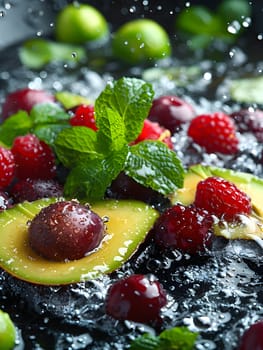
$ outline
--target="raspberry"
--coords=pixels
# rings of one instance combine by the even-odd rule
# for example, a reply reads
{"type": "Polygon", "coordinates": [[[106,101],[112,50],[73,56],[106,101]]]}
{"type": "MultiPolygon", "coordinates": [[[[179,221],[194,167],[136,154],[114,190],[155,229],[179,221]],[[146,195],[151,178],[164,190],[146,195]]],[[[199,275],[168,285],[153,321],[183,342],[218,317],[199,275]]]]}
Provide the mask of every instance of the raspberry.
{"type": "Polygon", "coordinates": [[[14,157],[11,151],[10,150],[3,147],[0,147],[0,188],[4,188],[8,186],[11,182],[14,177],[15,169],[15,164],[14,157]]]}
{"type": "Polygon", "coordinates": [[[2,107],[2,119],[4,119],[20,110],[24,110],[28,112],[32,109],[32,107],[36,104],[47,102],[55,102],[55,97],[42,90],[37,90],[26,88],[24,89],[13,92],[8,95],[2,107]]]}
{"type": "Polygon", "coordinates": [[[216,177],[209,177],[204,180],[199,182],[197,186],[194,203],[196,206],[204,209],[220,218],[222,218],[227,221],[233,221],[238,214],[245,214],[250,215],[252,207],[250,198],[244,192],[240,190],[232,183],[222,178],[216,177]]]}
{"type": "Polygon", "coordinates": [[[240,133],[251,132],[255,135],[259,142],[263,142],[263,111],[258,109],[256,110],[242,109],[242,110],[234,112],[230,115],[234,120],[238,130],[240,133]]]}
{"type": "Polygon", "coordinates": [[[162,127],[157,123],[155,122],[151,122],[150,120],[146,119],[144,122],[142,131],[134,143],[136,143],[140,142],[144,140],[158,140],[163,142],[171,149],[173,149],[173,145],[171,139],[171,134],[169,130],[162,127]]]}
{"type": "Polygon", "coordinates": [[[109,288],[106,299],[106,313],[119,320],[129,320],[143,323],[147,323],[158,320],[161,308],[167,304],[166,294],[161,284],[156,280],[145,275],[138,274],[136,275],[132,275],[116,282],[109,288]]]}
{"type": "Polygon", "coordinates": [[[213,220],[206,210],[192,206],[186,206],[179,204],[177,204],[167,209],[157,220],[154,226],[153,231],[155,241],[160,247],[165,248],[179,249],[180,250],[187,253],[194,254],[204,250],[209,246],[211,242],[213,220]]]}
{"type": "Polygon", "coordinates": [[[16,203],[21,203],[25,201],[29,201],[30,202],[42,198],[58,197],[62,197],[63,193],[63,189],[61,185],[53,179],[49,180],[37,179],[26,179],[24,180],[20,180],[10,189],[10,193],[12,197],[16,203]]]}
{"type": "Polygon", "coordinates": [[[238,146],[239,142],[236,133],[236,128],[234,123],[231,117],[223,113],[219,112],[217,113],[200,115],[193,119],[190,124],[188,130],[188,136],[192,138],[194,142],[203,147],[204,147],[207,152],[210,153],[218,152],[224,154],[234,154],[238,152],[238,146]]]}
{"type": "Polygon", "coordinates": [[[13,145],[11,149],[14,156],[15,161],[16,165],[16,174],[18,178],[23,179],[29,178],[33,179],[49,179],[54,178],[56,171],[55,161],[55,157],[51,148],[44,142],[38,139],[34,134],[28,134],[24,136],[19,136],[14,139],[13,145]]]}
{"type": "Polygon", "coordinates": [[[95,122],[94,109],[95,108],[91,105],[80,105],[73,109],[73,111],[74,115],[70,118],[70,124],[73,126],[85,126],[97,131],[98,129],[95,122]]]}
{"type": "Polygon", "coordinates": [[[148,119],[154,122],[157,122],[164,127],[168,129],[172,133],[176,132],[177,129],[183,124],[188,122],[194,118],[196,114],[192,106],[183,100],[176,96],[170,95],[166,96],[162,96],[154,99],[153,103],[148,115],[148,119]]]}

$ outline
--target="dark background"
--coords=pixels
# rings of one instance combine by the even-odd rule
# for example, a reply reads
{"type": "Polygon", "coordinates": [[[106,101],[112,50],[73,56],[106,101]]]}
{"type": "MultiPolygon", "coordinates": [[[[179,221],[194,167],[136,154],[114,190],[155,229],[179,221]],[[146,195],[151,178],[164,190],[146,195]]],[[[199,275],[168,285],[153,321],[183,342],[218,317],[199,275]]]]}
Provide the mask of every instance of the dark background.
{"type": "MultiPolygon", "coordinates": [[[[54,27],[54,22],[56,14],[61,8],[72,1],[60,0],[20,0],[8,2],[9,6],[4,5],[5,2],[0,2],[0,50],[19,41],[29,37],[50,35],[54,27]]],[[[150,0],[146,1],[142,0],[90,0],[88,1],[82,0],[81,3],[88,3],[98,8],[112,25],[111,29],[114,31],[119,25],[131,19],[142,17],[152,18],[159,21],[165,28],[168,32],[172,33],[174,29],[176,14],[184,7],[187,1],[177,0],[173,1],[163,0],[150,0]]],[[[263,32],[263,1],[247,1],[251,4],[253,13],[252,18],[252,25],[248,33],[258,34],[263,32]]],[[[220,1],[208,0],[198,1],[196,0],[190,0],[191,5],[205,5],[214,10],[220,1]]]]}

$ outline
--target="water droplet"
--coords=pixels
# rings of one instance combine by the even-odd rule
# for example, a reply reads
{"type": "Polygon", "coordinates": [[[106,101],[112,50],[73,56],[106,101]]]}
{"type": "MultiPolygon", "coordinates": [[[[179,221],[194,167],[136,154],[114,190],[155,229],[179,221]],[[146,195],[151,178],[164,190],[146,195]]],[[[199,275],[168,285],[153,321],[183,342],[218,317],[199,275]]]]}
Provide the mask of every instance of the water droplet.
{"type": "Polygon", "coordinates": [[[136,11],[136,6],[132,6],[131,8],[130,6],[129,12],[131,13],[135,13],[136,11]]]}
{"type": "Polygon", "coordinates": [[[241,27],[240,23],[237,21],[233,21],[232,24],[231,22],[227,28],[228,32],[232,34],[236,34],[240,31],[241,27]]]}
{"type": "Polygon", "coordinates": [[[4,17],[6,13],[4,12],[6,11],[1,10],[0,13],[0,17],[4,17]]]}

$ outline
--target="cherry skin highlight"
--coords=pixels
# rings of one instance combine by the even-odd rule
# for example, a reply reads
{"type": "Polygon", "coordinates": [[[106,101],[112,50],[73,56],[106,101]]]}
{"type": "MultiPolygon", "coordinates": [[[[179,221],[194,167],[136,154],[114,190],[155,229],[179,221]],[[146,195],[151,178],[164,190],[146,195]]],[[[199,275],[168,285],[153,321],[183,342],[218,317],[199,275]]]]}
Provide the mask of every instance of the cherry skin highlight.
{"type": "Polygon", "coordinates": [[[188,122],[194,118],[196,114],[192,106],[188,103],[182,99],[176,96],[162,96],[154,100],[151,108],[149,112],[148,119],[154,122],[158,122],[162,126],[168,129],[172,134],[183,124],[188,122]]]}
{"type": "Polygon", "coordinates": [[[116,282],[109,288],[106,300],[106,310],[107,314],[119,320],[129,320],[142,323],[147,323],[158,320],[160,317],[161,308],[167,304],[166,294],[161,284],[156,280],[141,274],[135,274],[120,280],[116,282]]]}

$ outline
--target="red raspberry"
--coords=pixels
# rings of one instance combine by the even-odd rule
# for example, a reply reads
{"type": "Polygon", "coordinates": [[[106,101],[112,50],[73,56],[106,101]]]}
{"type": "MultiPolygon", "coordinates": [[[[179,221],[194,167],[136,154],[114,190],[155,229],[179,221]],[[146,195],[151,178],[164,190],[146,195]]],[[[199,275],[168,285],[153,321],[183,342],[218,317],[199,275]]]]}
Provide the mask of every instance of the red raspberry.
{"type": "Polygon", "coordinates": [[[33,106],[40,103],[49,102],[55,102],[55,97],[42,90],[37,90],[26,88],[23,89],[13,92],[8,95],[2,107],[2,118],[4,119],[20,110],[24,110],[30,112],[33,106]]]}
{"type": "Polygon", "coordinates": [[[18,178],[23,179],[29,178],[34,179],[49,179],[54,178],[55,174],[56,174],[55,157],[51,148],[44,142],[38,139],[34,134],[28,134],[24,136],[19,136],[14,139],[13,145],[11,149],[15,159],[16,167],[16,174],[18,178]]]}
{"type": "Polygon", "coordinates": [[[263,331],[263,320],[261,320],[251,325],[244,333],[241,339],[241,342],[239,348],[238,346],[238,350],[253,350],[251,349],[258,350],[263,350],[263,335],[262,337],[263,331]]]}
{"type": "Polygon", "coordinates": [[[28,178],[24,180],[20,180],[11,188],[10,193],[12,197],[16,203],[20,203],[26,201],[34,201],[41,198],[62,197],[63,193],[63,189],[61,185],[56,181],[52,179],[51,180],[35,179],[28,179],[28,178]]]}
{"type": "Polygon", "coordinates": [[[194,142],[201,146],[205,148],[208,153],[212,153],[217,152],[224,154],[234,154],[238,152],[238,144],[239,142],[236,135],[236,130],[235,125],[231,117],[223,113],[219,112],[217,113],[200,115],[193,119],[190,124],[188,130],[188,135],[192,138],[194,142]]]}
{"type": "Polygon", "coordinates": [[[253,133],[258,140],[258,141],[263,142],[263,111],[261,110],[252,110],[245,109],[238,111],[234,112],[230,115],[234,120],[238,130],[241,133],[249,132],[253,133]]]}
{"type": "Polygon", "coordinates": [[[142,131],[135,141],[134,143],[138,143],[144,140],[158,140],[163,142],[171,149],[173,149],[173,145],[171,139],[171,134],[169,130],[162,127],[157,123],[156,122],[152,122],[149,120],[147,118],[144,122],[142,131]]]}
{"type": "Polygon", "coordinates": [[[193,119],[196,115],[194,110],[192,106],[183,100],[176,96],[170,95],[166,96],[162,96],[154,99],[152,106],[149,112],[148,118],[153,122],[157,122],[161,125],[169,130],[173,133],[183,124],[193,119]]]}
{"type": "Polygon", "coordinates": [[[145,275],[132,275],[116,282],[109,288],[106,300],[106,313],[119,320],[129,320],[144,323],[148,323],[151,321],[157,321],[160,316],[160,309],[167,304],[166,294],[161,284],[156,280],[145,275]]]}
{"type": "Polygon", "coordinates": [[[70,124],[73,126],[85,126],[97,131],[98,129],[95,122],[94,107],[95,106],[89,105],[81,105],[76,107],[73,111],[74,115],[70,118],[70,124]]]}
{"type": "Polygon", "coordinates": [[[11,182],[14,177],[15,169],[15,164],[14,157],[11,151],[10,150],[3,147],[0,147],[0,188],[4,188],[8,186],[11,182]]]}
{"type": "Polygon", "coordinates": [[[191,206],[184,206],[180,204],[177,204],[167,209],[157,220],[154,226],[153,231],[156,243],[163,248],[167,248],[178,249],[186,253],[194,254],[205,249],[211,243],[213,219],[205,210],[191,206]]]}
{"type": "Polygon", "coordinates": [[[233,221],[238,214],[245,214],[250,215],[252,207],[251,205],[251,201],[247,194],[240,190],[232,183],[222,178],[216,177],[209,177],[204,180],[199,182],[197,186],[194,203],[197,207],[206,209],[210,214],[213,214],[228,221],[233,221]]]}

